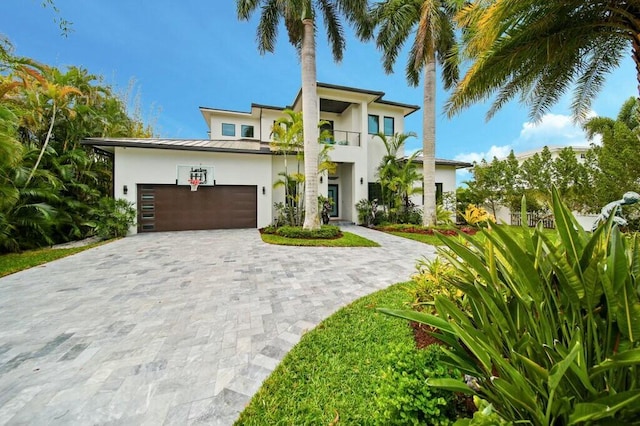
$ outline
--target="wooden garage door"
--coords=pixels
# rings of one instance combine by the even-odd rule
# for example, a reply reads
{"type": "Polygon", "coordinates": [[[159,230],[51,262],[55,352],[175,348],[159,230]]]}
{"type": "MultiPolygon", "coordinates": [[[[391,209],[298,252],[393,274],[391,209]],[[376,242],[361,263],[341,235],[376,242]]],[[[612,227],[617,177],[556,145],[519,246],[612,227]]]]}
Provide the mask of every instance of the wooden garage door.
{"type": "Polygon", "coordinates": [[[257,186],[200,186],[197,191],[191,191],[189,186],[167,185],[154,185],[140,184],[138,188],[138,232],[194,230],[241,228],[257,228],[257,186]]]}

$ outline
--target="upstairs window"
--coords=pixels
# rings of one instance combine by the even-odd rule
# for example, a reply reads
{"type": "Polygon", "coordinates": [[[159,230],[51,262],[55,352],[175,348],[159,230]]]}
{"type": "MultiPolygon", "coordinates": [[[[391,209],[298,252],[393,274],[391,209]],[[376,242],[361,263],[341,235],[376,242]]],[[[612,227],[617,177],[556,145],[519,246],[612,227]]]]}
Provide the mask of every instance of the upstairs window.
{"type": "Polygon", "coordinates": [[[230,136],[235,137],[236,133],[235,132],[235,124],[223,123],[222,124],[222,135],[225,136],[230,136]]]}
{"type": "Polygon", "coordinates": [[[394,119],[393,117],[386,117],[385,115],[384,120],[384,135],[389,136],[393,136],[395,132],[394,119]]]}
{"type": "Polygon", "coordinates": [[[379,116],[375,115],[368,115],[368,133],[371,134],[375,134],[379,133],[380,129],[379,128],[379,116]]]}
{"type": "Polygon", "coordinates": [[[254,126],[250,125],[242,125],[241,128],[241,136],[244,138],[253,138],[254,136],[254,126]]]}

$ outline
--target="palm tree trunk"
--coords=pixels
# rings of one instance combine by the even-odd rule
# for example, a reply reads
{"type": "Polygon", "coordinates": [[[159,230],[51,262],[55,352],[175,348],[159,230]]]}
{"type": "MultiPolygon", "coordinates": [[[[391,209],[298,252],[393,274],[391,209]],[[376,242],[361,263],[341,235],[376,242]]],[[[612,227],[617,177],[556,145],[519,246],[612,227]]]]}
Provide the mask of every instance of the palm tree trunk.
{"type": "Polygon", "coordinates": [[[301,49],[302,81],[302,97],[304,144],[305,190],[305,208],[304,229],[320,229],[320,223],[318,215],[318,131],[319,116],[317,97],[316,62],[314,20],[306,17],[303,21],[304,30],[301,49]]]}
{"type": "Polygon", "coordinates": [[[635,65],[636,71],[636,77],[638,85],[638,92],[636,98],[640,100],[640,33],[636,33],[633,38],[632,43],[632,54],[635,65]]]}
{"type": "Polygon", "coordinates": [[[26,188],[30,182],[34,175],[39,165],[50,140],[52,133],[52,131],[55,121],[57,109],[56,108],[56,104],[54,101],[52,108],[52,116],[49,128],[44,142],[36,162],[24,186],[26,188]]]}
{"type": "Polygon", "coordinates": [[[423,114],[423,165],[424,199],[423,226],[432,226],[436,225],[436,205],[435,182],[435,116],[436,74],[435,55],[431,56],[425,65],[424,79],[423,114]]]}

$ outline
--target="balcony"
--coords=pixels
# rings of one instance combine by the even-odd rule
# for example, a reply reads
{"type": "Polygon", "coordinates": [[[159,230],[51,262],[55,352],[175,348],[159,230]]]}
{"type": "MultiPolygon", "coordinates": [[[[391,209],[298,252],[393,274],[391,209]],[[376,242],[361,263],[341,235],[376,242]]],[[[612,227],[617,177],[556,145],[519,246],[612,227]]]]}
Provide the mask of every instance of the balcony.
{"type": "Polygon", "coordinates": [[[360,142],[361,136],[360,132],[355,132],[340,130],[325,130],[331,135],[322,141],[322,142],[333,145],[350,146],[360,146],[360,142]]]}

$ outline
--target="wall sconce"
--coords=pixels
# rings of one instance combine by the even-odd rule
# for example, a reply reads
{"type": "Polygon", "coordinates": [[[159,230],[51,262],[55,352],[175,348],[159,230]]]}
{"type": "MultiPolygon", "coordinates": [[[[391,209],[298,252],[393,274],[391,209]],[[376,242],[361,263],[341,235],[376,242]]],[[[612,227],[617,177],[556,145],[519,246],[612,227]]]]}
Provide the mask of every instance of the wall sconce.
{"type": "Polygon", "coordinates": [[[323,178],[324,177],[320,176],[320,180],[319,180],[322,185],[323,182],[323,178]]]}
{"type": "Polygon", "coordinates": [[[361,186],[363,183],[363,179],[361,176],[360,181],[361,186]]]}
{"type": "Polygon", "coordinates": [[[266,189],[264,185],[262,188],[262,194],[265,195],[266,193],[266,189]]]}
{"type": "Polygon", "coordinates": [[[128,194],[128,189],[127,185],[124,185],[123,188],[123,194],[126,195],[128,194]]]}

